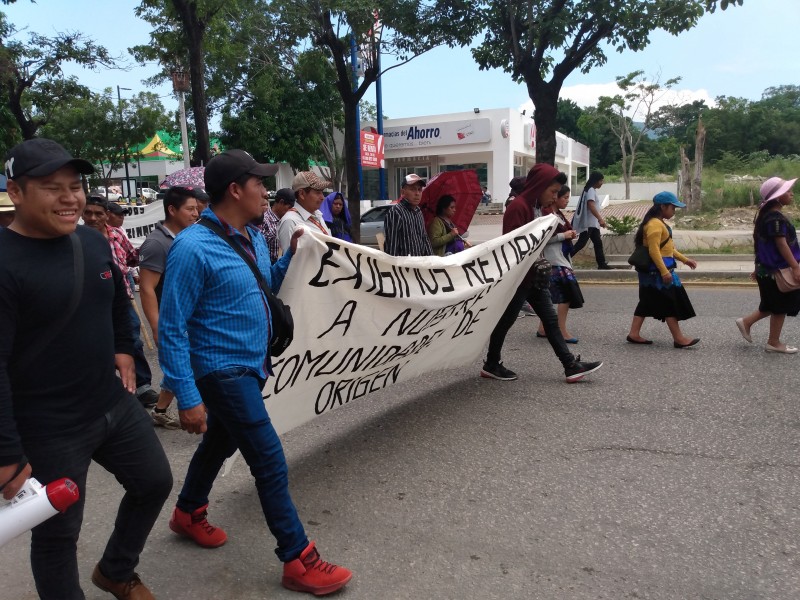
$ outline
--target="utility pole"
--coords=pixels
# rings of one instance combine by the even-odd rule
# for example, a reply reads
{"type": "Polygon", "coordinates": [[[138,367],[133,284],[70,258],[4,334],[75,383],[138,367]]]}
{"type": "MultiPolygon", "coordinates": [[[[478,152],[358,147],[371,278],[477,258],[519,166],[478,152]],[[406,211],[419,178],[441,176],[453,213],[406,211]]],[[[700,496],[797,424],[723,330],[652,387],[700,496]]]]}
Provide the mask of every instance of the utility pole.
{"type": "MultiPolygon", "coordinates": [[[[118,107],[120,119],[120,129],[123,146],[123,152],[125,171],[125,184],[122,189],[123,193],[129,192],[129,171],[127,147],[127,143],[125,138],[124,129],[123,115],[121,101],[121,90],[131,91],[131,88],[122,88],[117,84],[118,102],[118,107]]],[[[130,202],[130,195],[127,196],[128,202],[130,202]]]]}

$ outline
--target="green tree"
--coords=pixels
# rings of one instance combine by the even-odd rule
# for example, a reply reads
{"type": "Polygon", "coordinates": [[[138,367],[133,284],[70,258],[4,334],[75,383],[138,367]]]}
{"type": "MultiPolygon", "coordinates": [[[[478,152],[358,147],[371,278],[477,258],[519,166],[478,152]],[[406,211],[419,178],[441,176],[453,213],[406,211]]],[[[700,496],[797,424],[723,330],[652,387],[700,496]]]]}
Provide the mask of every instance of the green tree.
{"type": "Polygon", "coordinates": [[[67,63],[74,63],[90,69],[115,67],[115,60],[105,48],[78,32],[58,33],[51,37],[32,32],[28,34],[26,42],[18,39],[16,27],[8,23],[5,13],[0,13],[0,86],[5,102],[5,117],[11,116],[21,138],[28,139],[34,137],[42,126],[48,122],[63,103],[76,96],[87,96],[89,90],[74,77],[64,77],[63,66],[67,63]]]}
{"type": "Polygon", "coordinates": [[[379,53],[394,55],[398,62],[390,68],[398,67],[420,54],[440,45],[455,46],[469,44],[479,23],[474,17],[475,3],[465,0],[376,0],[369,2],[362,0],[327,0],[320,2],[308,2],[304,0],[277,0],[270,5],[275,30],[287,35],[284,40],[291,48],[307,43],[324,50],[335,74],[335,87],[341,99],[344,114],[345,162],[349,208],[354,221],[353,236],[356,241],[360,239],[359,222],[361,193],[358,177],[357,149],[359,141],[357,135],[357,108],[365,93],[381,74],[379,53]],[[360,45],[363,67],[363,76],[360,82],[354,82],[350,61],[351,38],[360,45]],[[376,15],[380,15],[380,27],[376,21],[376,15]]]}
{"type": "Polygon", "coordinates": [[[472,50],[473,55],[481,69],[502,68],[515,80],[526,84],[529,96],[536,108],[534,115],[537,131],[536,149],[537,161],[555,164],[557,101],[566,78],[576,70],[585,73],[607,62],[606,49],[611,48],[619,52],[640,50],[648,45],[650,32],[660,29],[675,34],[690,29],[705,12],[742,4],[742,0],[627,0],[505,0],[480,3],[480,18],[484,35],[482,43],[472,50]]]}
{"type": "Polygon", "coordinates": [[[196,140],[193,164],[207,163],[211,156],[209,125],[209,117],[221,109],[230,97],[242,92],[241,85],[248,80],[244,75],[255,60],[251,55],[266,47],[279,45],[280,37],[272,28],[267,17],[267,2],[263,0],[142,0],[134,13],[153,26],[149,43],[128,49],[138,62],[144,64],[154,61],[161,65],[161,70],[147,81],[154,85],[171,79],[171,73],[178,69],[189,70],[191,89],[188,98],[189,108],[187,112],[193,117],[196,140]]]}
{"type": "MultiPolygon", "coordinates": [[[[149,139],[157,129],[175,130],[175,125],[161,103],[157,95],[149,92],[141,92],[131,99],[123,99],[118,103],[110,87],[101,94],[90,93],[87,97],[76,96],[66,100],[41,129],[42,136],[59,141],[73,156],[86,159],[96,165],[101,179],[107,180],[110,173],[124,165],[125,148],[149,139]]],[[[128,150],[128,157],[131,163],[135,165],[136,154],[128,150]]]]}
{"type": "Polygon", "coordinates": [[[556,122],[556,130],[578,141],[584,142],[583,135],[578,123],[584,111],[578,104],[569,99],[559,98],[556,122]]]}
{"type": "Polygon", "coordinates": [[[622,173],[625,184],[625,197],[630,199],[630,184],[634,171],[638,148],[652,128],[652,122],[656,104],[660,102],[673,86],[680,81],[680,77],[667,79],[662,85],[659,75],[654,76],[650,82],[644,76],[644,72],[640,70],[616,78],[617,84],[622,93],[611,97],[603,96],[598,100],[597,114],[606,121],[618,140],[620,148],[622,173]]]}

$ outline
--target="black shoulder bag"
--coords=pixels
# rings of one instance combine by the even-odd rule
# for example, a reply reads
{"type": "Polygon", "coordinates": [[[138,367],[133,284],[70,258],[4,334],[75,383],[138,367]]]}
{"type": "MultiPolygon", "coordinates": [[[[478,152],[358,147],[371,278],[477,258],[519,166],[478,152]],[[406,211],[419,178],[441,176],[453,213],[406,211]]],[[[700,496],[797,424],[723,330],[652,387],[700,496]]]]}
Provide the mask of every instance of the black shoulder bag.
{"type": "Polygon", "coordinates": [[[272,337],[270,341],[269,350],[271,356],[280,356],[292,342],[294,325],[290,307],[282,302],[271,290],[257,266],[241,245],[237,243],[216,223],[203,217],[198,224],[206,227],[227,242],[231,247],[246,263],[254,275],[260,288],[264,293],[268,302],[272,320],[272,337]]]}

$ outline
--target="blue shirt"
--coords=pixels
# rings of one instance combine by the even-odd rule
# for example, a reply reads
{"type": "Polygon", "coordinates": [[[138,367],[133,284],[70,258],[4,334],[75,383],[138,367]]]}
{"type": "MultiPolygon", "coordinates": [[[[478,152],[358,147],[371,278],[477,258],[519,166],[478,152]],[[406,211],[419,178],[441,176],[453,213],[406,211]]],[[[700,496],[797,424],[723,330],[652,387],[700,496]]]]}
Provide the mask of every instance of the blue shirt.
{"type": "MultiPolygon", "coordinates": [[[[212,372],[229,367],[242,366],[252,369],[265,379],[270,369],[268,350],[271,328],[271,318],[267,301],[248,265],[223,239],[205,227],[194,225],[178,234],[169,252],[159,317],[159,357],[164,376],[164,386],[177,395],[179,410],[189,409],[203,402],[194,381],[212,372]]],[[[256,263],[274,294],[278,292],[291,260],[291,250],[272,265],[267,244],[257,229],[248,226],[249,242],[243,235],[220,220],[208,207],[201,215],[218,223],[256,259],[256,263]]]]}

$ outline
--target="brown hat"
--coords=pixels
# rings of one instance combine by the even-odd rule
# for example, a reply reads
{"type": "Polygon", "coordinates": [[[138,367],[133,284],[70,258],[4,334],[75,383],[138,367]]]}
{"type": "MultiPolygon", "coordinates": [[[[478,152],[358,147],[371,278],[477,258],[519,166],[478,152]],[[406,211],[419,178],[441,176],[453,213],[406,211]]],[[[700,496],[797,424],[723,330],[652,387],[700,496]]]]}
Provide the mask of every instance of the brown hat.
{"type": "Polygon", "coordinates": [[[301,171],[296,174],[292,183],[292,190],[296,191],[308,188],[321,191],[332,187],[331,182],[320,179],[314,172],[308,171],[301,171]]]}
{"type": "Polygon", "coordinates": [[[14,212],[15,208],[7,192],[0,192],[0,213],[14,212]]]}

